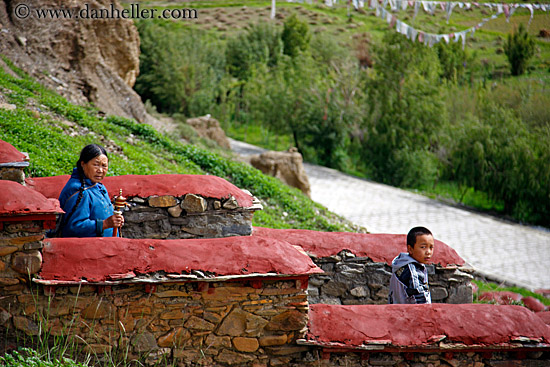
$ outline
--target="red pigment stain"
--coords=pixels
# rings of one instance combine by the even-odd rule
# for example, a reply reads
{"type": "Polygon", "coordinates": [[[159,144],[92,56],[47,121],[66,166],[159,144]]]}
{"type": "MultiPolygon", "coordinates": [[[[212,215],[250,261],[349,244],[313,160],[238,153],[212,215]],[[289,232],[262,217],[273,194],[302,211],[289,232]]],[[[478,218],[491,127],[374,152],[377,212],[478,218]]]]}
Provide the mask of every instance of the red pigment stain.
{"type": "MultiPolygon", "coordinates": [[[[406,235],[400,234],[367,234],[344,232],[322,232],[310,230],[288,229],[272,229],[268,228],[254,227],[253,235],[279,239],[301,247],[308,253],[317,257],[326,257],[335,255],[345,249],[360,257],[368,257],[375,262],[384,262],[390,265],[393,259],[401,252],[406,252],[406,235]]],[[[432,262],[445,267],[451,264],[458,265],[464,265],[465,261],[457,254],[455,250],[439,240],[435,240],[435,250],[432,258],[432,262]]]]}
{"type": "Polygon", "coordinates": [[[286,242],[265,238],[245,236],[209,239],[165,240],[110,238],[53,238],[44,241],[43,264],[40,276],[47,280],[78,281],[84,279],[90,282],[97,282],[119,278],[121,274],[144,274],[165,271],[166,273],[187,274],[193,270],[209,271],[218,275],[244,275],[254,273],[272,273],[290,275],[301,275],[322,273],[321,269],[316,266],[307,255],[286,242]]]}
{"type": "Polygon", "coordinates": [[[419,305],[367,305],[349,306],[312,304],[309,311],[309,329],[306,339],[321,343],[332,342],[354,347],[387,340],[391,345],[405,347],[425,346],[445,336],[444,342],[463,343],[467,345],[492,345],[511,342],[515,337],[525,337],[537,339],[544,343],[550,343],[550,328],[535,314],[521,306],[502,306],[483,304],[441,304],[419,305]]]}
{"type": "Polygon", "coordinates": [[[25,162],[27,159],[25,155],[19,151],[11,144],[4,141],[0,140],[0,164],[4,163],[25,162]]]}
{"type": "MultiPolygon", "coordinates": [[[[123,196],[127,198],[137,197],[146,198],[150,196],[161,196],[165,195],[180,196],[187,194],[196,194],[208,198],[216,198],[218,199],[229,198],[230,195],[234,196],[241,207],[248,207],[252,206],[252,200],[251,196],[245,193],[240,189],[226,180],[216,176],[208,175],[191,175],[169,174],[163,174],[159,175],[134,175],[112,176],[106,177],[102,182],[107,189],[111,197],[117,196],[121,188],[123,191],[123,196]]],[[[30,178],[26,180],[27,185],[33,188],[47,197],[52,198],[58,198],[64,186],[71,176],[68,175],[36,178],[30,178]]]]}
{"type": "Polygon", "coordinates": [[[0,180],[0,215],[5,216],[27,214],[43,214],[64,213],[61,208],[57,199],[48,199],[38,192],[16,182],[7,180],[0,180]]]}

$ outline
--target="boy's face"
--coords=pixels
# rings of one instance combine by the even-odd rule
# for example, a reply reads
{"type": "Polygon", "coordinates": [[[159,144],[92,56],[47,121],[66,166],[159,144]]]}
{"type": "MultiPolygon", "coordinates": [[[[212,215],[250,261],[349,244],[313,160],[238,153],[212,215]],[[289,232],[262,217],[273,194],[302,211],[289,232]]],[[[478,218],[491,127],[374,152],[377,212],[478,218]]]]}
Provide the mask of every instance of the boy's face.
{"type": "Polygon", "coordinates": [[[410,246],[407,246],[409,254],[412,257],[420,263],[425,264],[429,263],[433,254],[434,248],[434,239],[432,235],[428,235],[424,234],[425,235],[420,235],[416,237],[416,242],[414,248],[410,246]]]}

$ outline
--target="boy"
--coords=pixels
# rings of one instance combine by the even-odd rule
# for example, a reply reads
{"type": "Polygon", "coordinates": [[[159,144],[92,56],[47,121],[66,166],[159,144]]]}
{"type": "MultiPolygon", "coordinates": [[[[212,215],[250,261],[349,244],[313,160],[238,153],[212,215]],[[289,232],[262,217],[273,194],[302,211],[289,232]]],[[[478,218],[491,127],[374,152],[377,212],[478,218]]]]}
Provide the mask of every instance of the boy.
{"type": "Polygon", "coordinates": [[[392,275],[390,280],[389,301],[390,304],[431,304],[431,297],[428,285],[428,276],[425,264],[429,262],[434,250],[434,239],[432,234],[427,228],[421,227],[415,227],[410,230],[407,236],[407,247],[408,253],[400,253],[392,262],[392,275]]]}

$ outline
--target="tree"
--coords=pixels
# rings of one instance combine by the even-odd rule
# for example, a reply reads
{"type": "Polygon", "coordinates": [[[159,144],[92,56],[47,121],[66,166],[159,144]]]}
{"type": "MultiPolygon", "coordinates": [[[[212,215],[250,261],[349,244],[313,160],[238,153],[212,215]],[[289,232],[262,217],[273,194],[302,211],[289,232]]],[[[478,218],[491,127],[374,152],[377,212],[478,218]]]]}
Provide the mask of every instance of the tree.
{"type": "Polygon", "coordinates": [[[438,176],[437,161],[434,153],[438,145],[438,135],[446,122],[446,109],[440,97],[441,91],[439,84],[439,64],[436,53],[431,49],[411,42],[397,33],[387,33],[381,46],[376,48],[373,78],[368,84],[368,99],[365,105],[367,112],[365,122],[362,155],[365,162],[369,165],[370,173],[374,179],[397,186],[417,187],[436,180],[438,176]]]}
{"type": "Polygon", "coordinates": [[[242,80],[248,79],[255,64],[264,64],[271,68],[276,66],[282,54],[283,46],[281,39],[281,33],[275,26],[270,23],[251,24],[244,33],[242,32],[233,38],[229,39],[226,50],[226,58],[229,71],[232,75],[242,80]]]}
{"type": "Polygon", "coordinates": [[[504,46],[504,50],[511,67],[511,74],[516,76],[523,74],[526,70],[529,60],[535,53],[535,41],[530,37],[522,23],[520,23],[516,33],[514,32],[508,35],[507,41],[504,46]]]}
{"type": "Polygon", "coordinates": [[[283,49],[285,54],[291,57],[296,57],[299,53],[308,49],[311,36],[308,25],[307,23],[300,21],[294,14],[285,21],[283,31],[281,37],[284,46],[283,49]]]}

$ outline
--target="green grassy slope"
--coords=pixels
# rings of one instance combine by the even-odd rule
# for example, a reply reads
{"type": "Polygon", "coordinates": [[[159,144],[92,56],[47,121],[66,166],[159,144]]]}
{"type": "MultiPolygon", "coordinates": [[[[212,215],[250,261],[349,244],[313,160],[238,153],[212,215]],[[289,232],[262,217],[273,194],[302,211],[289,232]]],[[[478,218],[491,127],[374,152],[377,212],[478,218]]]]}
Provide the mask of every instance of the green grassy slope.
{"type": "MultiPolygon", "coordinates": [[[[354,36],[361,33],[367,33],[372,42],[380,41],[384,34],[390,30],[386,21],[375,16],[375,11],[366,7],[357,11],[347,9],[347,2],[341,2],[330,8],[320,2],[312,4],[278,1],[276,5],[276,16],[274,20],[270,19],[271,1],[252,0],[236,2],[229,0],[210,0],[185,2],[158,0],[142,0],[139,5],[143,8],[170,9],[196,9],[198,15],[197,19],[180,19],[171,21],[185,27],[192,27],[210,31],[224,39],[241,31],[250,24],[262,22],[272,22],[282,27],[285,18],[292,14],[296,14],[300,18],[308,23],[312,32],[333,35],[352,52],[354,36]]],[[[502,46],[507,35],[515,29],[519,23],[523,23],[531,35],[538,36],[541,29],[550,29],[550,13],[537,10],[529,24],[530,12],[526,9],[520,8],[507,20],[503,14],[496,19],[489,21],[473,35],[467,35],[466,48],[491,64],[494,70],[507,71],[508,63],[502,51],[502,46]]],[[[444,34],[468,29],[496,12],[485,7],[462,9],[456,6],[447,24],[446,12],[438,6],[433,15],[426,13],[422,8],[414,18],[414,7],[408,7],[405,11],[394,12],[397,18],[421,31],[444,34]]],[[[536,37],[537,53],[531,63],[535,69],[550,71],[550,40],[536,37]]],[[[536,1],[526,1],[520,3],[540,3],[536,1]]],[[[519,3],[510,0],[504,3],[519,3]]]]}
{"type": "Polygon", "coordinates": [[[19,77],[13,77],[0,68],[0,103],[16,105],[16,109],[0,108],[0,139],[8,142],[21,151],[29,153],[31,162],[26,175],[36,177],[66,174],[70,173],[83,146],[90,143],[98,143],[104,145],[110,153],[110,175],[179,173],[184,174],[211,174],[225,178],[240,188],[247,189],[262,201],[265,210],[255,213],[253,225],[277,228],[296,228],[329,231],[353,231],[359,229],[312,201],[296,189],[288,187],[275,178],[263,175],[259,170],[231,159],[231,152],[212,152],[198,146],[181,143],[179,139],[161,134],[148,125],[139,124],[132,120],[114,116],[102,117],[91,107],[74,106],[55,93],[45,88],[12,66],[19,77]]]}

